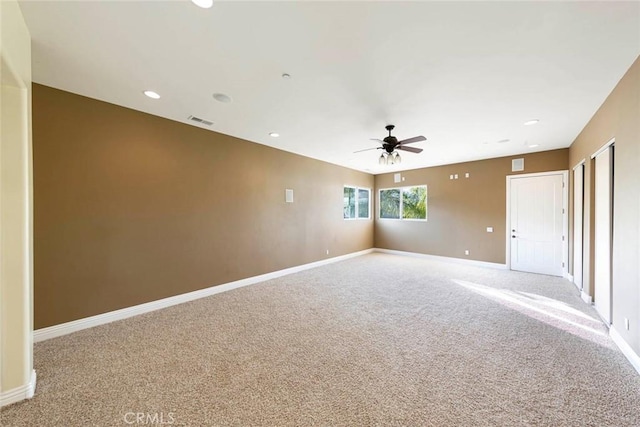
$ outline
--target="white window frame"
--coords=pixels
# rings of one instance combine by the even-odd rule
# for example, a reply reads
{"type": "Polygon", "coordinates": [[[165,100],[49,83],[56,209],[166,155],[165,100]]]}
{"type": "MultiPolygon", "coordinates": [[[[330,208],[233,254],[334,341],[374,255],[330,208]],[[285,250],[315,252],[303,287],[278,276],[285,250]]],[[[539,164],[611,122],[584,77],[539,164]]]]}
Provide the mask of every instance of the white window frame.
{"type": "Polygon", "coordinates": [[[350,185],[343,185],[343,219],[351,221],[354,220],[371,220],[371,207],[372,205],[371,200],[371,196],[372,192],[370,188],[354,186],[350,185]],[[352,218],[344,218],[344,189],[346,188],[354,189],[355,195],[355,216],[352,218]],[[359,190],[365,190],[368,194],[368,206],[367,204],[368,213],[367,217],[359,217],[359,190]]]}
{"type": "Polygon", "coordinates": [[[378,198],[377,219],[384,221],[407,221],[428,222],[428,184],[423,184],[421,185],[416,185],[397,187],[381,188],[378,192],[378,198]],[[403,211],[404,207],[403,200],[404,199],[403,194],[405,189],[413,188],[415,187],[424,187],[426,195],[425,203],[426,207],[426,216],[424,219],[414,218],[403,218],[403,211]],[[382,191],[387,191],[389,190],[400,190],[400,195],[399,218],[385,218],[381,217],[381,203],[380,205],[382,199],[381,194],[382,191]]]}

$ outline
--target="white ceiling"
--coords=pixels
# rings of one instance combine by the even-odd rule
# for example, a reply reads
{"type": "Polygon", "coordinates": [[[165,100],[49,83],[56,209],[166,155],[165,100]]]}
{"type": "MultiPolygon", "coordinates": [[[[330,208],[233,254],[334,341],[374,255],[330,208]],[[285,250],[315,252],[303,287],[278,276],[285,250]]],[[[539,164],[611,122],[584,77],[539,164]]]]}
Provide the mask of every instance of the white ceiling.
{"type": "Polygon", "coordinates": [[[640,53],[640,2],[326,2],[216,1],[211,9],[202,9],[187,1],[20,1],[33,41],[33,78],[35,82],[186,123],[189,114],[215,122],[207,129],[374,174],[479,159],[568,147],[640,53]],[[398,140],[424,134],[428,141],[412,145],[425,149],[421,154],[404,153],[402,166],[378,166],[379,150],[352,152],[377,145],[368,138],[383,138],[388,123],[395,124],[398,140]],[[228,105],[212,99],[217,91],[234,98],[228,105]],[[150,88],[163,96],[153,101],[141,93],[150,88]],[[522,126],[528,119],[541,119],[538,125],[522,126]],[[280,138],[269,137],[269,132],[279,132],[280,138]],[[280,77],[289,72],[289,81],[280,77]]]}

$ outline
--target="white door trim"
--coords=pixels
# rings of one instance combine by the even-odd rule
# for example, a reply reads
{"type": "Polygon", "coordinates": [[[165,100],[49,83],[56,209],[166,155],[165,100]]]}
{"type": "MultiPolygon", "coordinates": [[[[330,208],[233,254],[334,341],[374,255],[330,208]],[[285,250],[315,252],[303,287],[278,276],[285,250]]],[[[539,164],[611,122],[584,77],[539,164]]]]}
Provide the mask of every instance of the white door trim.
{"type": "Polygon", "coordinates": [[[573,192],[573,208],[572,212],[573,218],[573,279],[572,281],[581,292],[584,285],[583,271],[584,267],[584,198],[585,182],[584,178],[585,170],[585,158],[572,169],[573,184],[572,188],[573,192]],[[578,204],[576,189],[576,173],[579,169],[581,177],[580,188],[581,194],[579,195],[580,199],[578,204]],[[580,206],[580,230],[577,230],[576,224],[577,212],[576,206],[580,206]],[[580,253],[578,258],[577,251],[578,243],[580,253]],[[579,259],[579,265],[576,269],[577,261],[579,259]]]}
{"type": "Polygon", "coordinates": [[[560,170],[558,171],[542,172],[536,173],[509,175],[506,176],[506,224],[505,228],[506,232],[505,237],[506,245],[505,258],[505,262],[507,269],[511,270],[511,249],[510,216],[511,212],[510,205],[510,201],[511,183],[513,179],[543,176],[562,175],[563,183],[563,214],[562,218],[563,224],[563,236],[562,249],[563,277],[568,278],[568,174],[569,170],[560,170]]]}
{"type": "MultiPolygon", "coordinates": [[[[0,385],[0,407],[32,397],[35,390],[35,372],[33,368],[33,345],[32,338],[33,316],[33,180],[30,93],[31,82],[30,65],[25,67],[22,59],[27,58],[30,64],[30,53],[23,57],[3,49],[0,53],[0,67],[2,71],[0,90],[3,94],[1,119],[3,123],[0,151],[3,161],[11,160],[11,167],[2,171],[2,180],[0,187],[0,226],[3,236],[0,242],[0,259],[3,265],[11,267],[3,270],[0,279],[0,311],[4,311],[0,324],[0,335],[10,328],[14,331],[18,330],[0,344],[0,360],[12,353],[9,372],[17,372],[10,381],[18,386],[5,390],[8,386],[5,378],[0,385]],[[5,125],[6,118],[11,126],[5,125]]],[[[17,43],[30,42],[30,36],[22,37],[23,33],[12,30],[8,33],[19,35],[17,43]]],[[[2,21],[14,18],[14,11],[8,11],[8,18],[2,17],[2,21]]]]}
{"type": "Polygon", "coordinates": [[[593,297],[595,309],[606,324],[611,325],[613,321],[613,281],[612,277],[613,227],[614,167],[614,147],[615,137],[594,154],[595,163],[594,168],[594,234],[593,238],[594,246],[594,293],[593,297]],[[603,241],[604,236],[600,233],[605,233],[609,241],[606,245],[603,241]],[[604,189],[606,198],[601,199],[602,193],[597,190],[604,189]],[[601,219],[603,213],[606,213],[604,224],[601,219]],[[602,205],[603,199],[607,205],[602,205]],[[604,265],[602,260],[608,260],[604,265]],[[604,176],[600,171],[605,170],[604,176]],[[602,163],[598,163],[602,159],[602,163]]]}
{"type": "Polygon", "coordinates": [[[612,144],[613,146],[615,142],[615,138],[616,137],[612,138],[606,143],[602,146],[595,152],[591,155],[591,159],[595,159],[595,157],[596,157],[611,146],[612,144]]]}

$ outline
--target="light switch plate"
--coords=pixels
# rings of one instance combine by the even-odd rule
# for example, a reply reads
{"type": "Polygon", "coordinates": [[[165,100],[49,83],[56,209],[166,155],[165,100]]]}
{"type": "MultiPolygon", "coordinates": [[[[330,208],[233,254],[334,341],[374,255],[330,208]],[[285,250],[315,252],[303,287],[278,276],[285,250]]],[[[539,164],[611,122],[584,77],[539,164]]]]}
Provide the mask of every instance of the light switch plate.
{"type": "Polygon", "coordinates": [[[401,182],[401,174],[399,173],[395,173],[394,176],[394,183],[398,183],[401,182]]]}
{"type": "Polygon", "coordinates": [[[293,189],[286,189],[285,192],[285,199],[286,203],[293,203],[293,189]]]}
{"type": "Polygon", "coordinates": [[[493,228],[494,227],[487,227],[486,230],[488,233],[492,233],[494,231],[493,228]]]}

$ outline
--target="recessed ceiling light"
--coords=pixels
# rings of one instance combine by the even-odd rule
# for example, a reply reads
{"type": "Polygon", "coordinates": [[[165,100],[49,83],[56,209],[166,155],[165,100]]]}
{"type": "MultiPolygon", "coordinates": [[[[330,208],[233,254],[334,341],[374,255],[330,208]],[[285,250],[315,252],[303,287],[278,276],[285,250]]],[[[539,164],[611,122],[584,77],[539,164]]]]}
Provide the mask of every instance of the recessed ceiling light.
{"type": "Polygon", "coordinates": [[[159,99],[160,97],[160,95],[159,94],[155,92],[150,90],[147,90],[142,93],[148,97],[154,99],[159,99]]]}
{"type": "Polygon", "coordinates": [[[213,4],[213,0],[190,0],[197,6],[203,8],[211,8],[213,4]]]}
{"type": "Polygon", "coordinates": [[[510,141],[509,139],[503,139],[496,142],[500,144],[506,143],[510,141]]]}
{"type": "Polygon", "coordinates": [[[213,96],[213,98],[220,102],[225,103],[230,103],[232,102],[232,98],[229,96],[225,94],[221,93],[214,93],[213,96]]]}
{"type": "Polygon", "coordinates": [[[274,132],[270,132],[272,133],[269,133],[269,136],[276,138],[280,136],[279,133],[274,132]]]}
{"type": "Polygon", "coordinates": [[[535,148],[539,146],[539,144],[531,144],[527,147],[531,148],[535,148]]]}
{"type": "Polygon", "coordinates": [[[539,119],[533,119],[528,121],[527,121],[523,124],[526,126],[537,124],[539,121],[539,119]]]}

